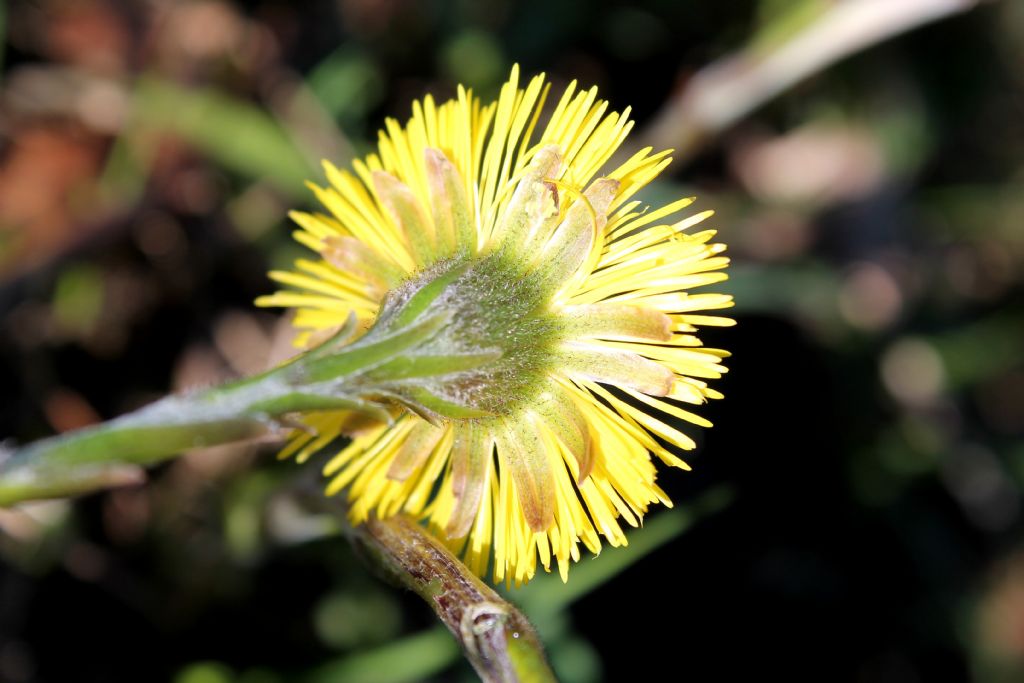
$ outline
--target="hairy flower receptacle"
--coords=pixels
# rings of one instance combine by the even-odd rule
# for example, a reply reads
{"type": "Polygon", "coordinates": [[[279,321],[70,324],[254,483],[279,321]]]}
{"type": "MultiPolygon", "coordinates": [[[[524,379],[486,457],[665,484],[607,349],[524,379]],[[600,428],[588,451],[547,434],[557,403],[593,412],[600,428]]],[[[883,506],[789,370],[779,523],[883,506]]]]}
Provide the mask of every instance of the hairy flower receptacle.
{"type": "Polygon", "coordinates": [[[407,329],[428,320],[444,320],[436,332],[387,362],[365,371],[382,396],[394,399],[432,420],[503,416],[534,396],[544,374],[556,359],[555,351],[565,325],[550,311],[550,296],[537,275],[499,251],[482,256],[454,258],[439,263],[391,291],[383,302],[377,324],[365,336],[370,337],[400,335],[407,329]]]}

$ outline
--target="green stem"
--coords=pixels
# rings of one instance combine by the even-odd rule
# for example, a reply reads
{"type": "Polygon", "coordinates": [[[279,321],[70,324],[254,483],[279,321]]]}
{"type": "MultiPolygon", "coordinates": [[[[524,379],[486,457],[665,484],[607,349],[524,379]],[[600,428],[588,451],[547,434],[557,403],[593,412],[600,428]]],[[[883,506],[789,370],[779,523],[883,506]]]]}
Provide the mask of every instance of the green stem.
{"type": "Polygon", "coordinates": [[[415,521],[403,516],[396,516],[381,520],[373,516],[365,523],[351,529],[352,540],[388,578],[413,591],[427,602],[459,643],[467,659],[485,683],[555,683],[556,679],[547,662],[540,641],[528,620],[512,605],[504,600],[460,562],[447,548],[415,521]]]}
{"type": "Polygon", "coordinates": [[[39,441],[7,454],[0,453],[0,507],[35,499],[68,496],[107,486],[133,482],[143,478],[139,466],[151,464],[186,450],[249,439],[267,434],[276,428],[274,418],[301,407],[301,400],[289,400],[292,393],[276,371],[257,378],[193,394],[167,397],[132,413],[105,423],[39,441]],[[274,405],[273,412],[263,409],[267,401],[274,405]]]}
{"type": "MultiPolygon", "coordinates": [[[[28,500],[68,496],[107,486],[137,481],[143,476],[139,466],[152,464],[186,450],[251,439],[280,431],[282,417],[303,412],[345,409],[361,411],[383,421],[391,421],[390,407],[379,399],[410,373],[408,367],[416,364],[416,347],[429,340],[445,324],[443,317],[428,316],[402,328],[371,331],[353,344],[346,345],[353,328],[349,324],[330,340],[285,365],[265,373],[200,392],[170,396],[127,415],[96,426],[45,439],[12,452],[0,449],[0,507],[28,500]]],[[[492,359],[488,356],[469,358],[453,357],[447,365],[430,356],[422,372],[449,373],[492,359]]]]}

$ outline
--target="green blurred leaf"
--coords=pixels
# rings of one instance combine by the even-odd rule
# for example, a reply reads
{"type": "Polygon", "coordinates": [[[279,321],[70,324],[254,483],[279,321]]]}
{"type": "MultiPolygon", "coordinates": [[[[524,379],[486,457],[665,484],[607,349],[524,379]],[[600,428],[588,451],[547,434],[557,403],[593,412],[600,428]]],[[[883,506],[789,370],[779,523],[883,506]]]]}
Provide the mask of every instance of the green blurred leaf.
{"type": "Polygon", "coordinates": [[[955,329],[929,339],[942,359],[950,386],[954,388],[961,388],[1024,362],[1024,346],[1021,342],[1024,337],[1024,322],[1014,313],[995,315],[955,329]]]}
{"type": "Polygon", "coordinates": [[[577,637],[567,637],[548,644],[548,654],[552,661],[552,665],[559,678],[560,683],[587,683],[601,679],[601,660],[593,646],[587,641],[577,637]]]}
{"type": "Polygon", "coordinates": [[[824,14],[831,4],[831,0],[762,0],[758,5],[758,18],[760,25],[748,43],[752,49],[759,52],[768,52],[785,43],[824,14]]]}
{"type": "Polygon", "coordinates": [[[362,54],[343,47],[333,52],[316,66],[307,78],[307,85],[328,112],[334,117],[343,119],[348,124],[361,119],[382,100],[385,94],[385,78],[374,61],[362,54]]]}
{"type": "Polygon", "coordinates": [[[135,93],[132,124],[140,127],[175,134],[226,168],[252,179],[269,181],[281,190],[300,197],[305,196],[304,180],[315,172],[282,126],[258,106],[211,89],[189,89],[151,76],[141,79],[135,93]]]}
{"type": "Polygon", "coordinates": [[[505,76],[507,69],[501,47],[494,35],[488,32],[474,29],[467,29],[452,38],[442,49],[442,59],[444,70],[450,80],[475,89],[485,88],[499,82],[505,76]]]}
{"type": "Polygon", "coordinates": [[[100,198],[108,205],[118,207],[131,205],[141,197],[145,189],[155,151],[153,136],[142,135],[137,131],[128,131],[114,139],[107,159],[98,181],[100,198]]]}
{"type": "Polygon", "coordinates": [[[105,292],[103,274],[97,267],[89,264],[80,264],[67,269],[61,273],[57,281],[53,299],[53,311],[55,319],[63,329],[80,334],[88,334],[96,325],[102,312],[105,292]]]}
{"type": "Polygon", "coordinates": [[[988,185],[976,184],[952,185],[921,191],[922,206],[928,215],[930,228],[941,236],[956,240],[997,240],[1010,246],[1018,248],[1024,244],[1024,233],[1021,229],[1020,215],[1024,215],[1024,167],[1008,183],[988,185]]]}
{"type": "Polygon", "coordinates": [[[320,599],[314,609],[313,620],[317,635],[321,641],[331,647],[342,649],[378,644],[394,638],[400,633],[402,625],[402,613],[391,595],[371,590],[363,590],[357,593],[342,591],[330,593],[320,599]],[[374,615],[369,620],[365,615],[374,615]]]}
{"type": "Polygon", "coordinates": [[[792,318],[794,313],[811,317],[817,322],[833,325],[841,324],[837,304],[841,281],[835,270],[820,263],[807,263],[788,266],[767,267],[756,265],[738,265],[731,268],[728,281],[717,286],[718,290],[734,296],[736,302],[735,313],[770,313],[792,318]]]}
{"type": "Polygon", "coordinates": [[[302,683],[402,683],[421,680],[449,666],[459,654],[458,646],[450,633],[441,626],[372,650],[343,658],[327,663],[301,678],[302,683]]]}
{"type": "Polygon", "coordinates": [[[238,477],[232,481],[224,496],[224,534],[226,544],[232,555],[240,562],[251,562],[263,551],[263,519],[268,501],[279,484],[271,472],[255,470],[238,477]]]}
{"type": "Polygon", "coordinates": [[[235,679],[232,671],[226,666],[219,662],[197,662],[189,665],[178,673],[174,679],[174,683],[230,683],[235,679]]]}

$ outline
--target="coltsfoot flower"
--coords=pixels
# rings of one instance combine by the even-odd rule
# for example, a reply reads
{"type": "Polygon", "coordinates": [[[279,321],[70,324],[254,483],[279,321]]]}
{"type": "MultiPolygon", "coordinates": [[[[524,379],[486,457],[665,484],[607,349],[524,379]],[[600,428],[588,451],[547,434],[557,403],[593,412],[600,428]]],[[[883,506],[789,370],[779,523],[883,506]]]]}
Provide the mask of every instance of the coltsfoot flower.
{"type": "Polygon", "coordinates": [[[733,305],[729,295],[688,291],[725,280],[725,245],[712,242],[714,230],[689,231],[713,212],[670,219],[694,200],[685,198],[652,210],[632,198],[670,163],[669,151],[641,150],[616,168],[604,168],[630,132],[629,110],[615,114],[591,90],[566,89],[542,126],[542,112],[549,88],[541,74],[519,89],[516,67],[496,102],[485,105],[460,86],[457,99],[438,105],[427,95],[404,128],[390,118],[380,135],[379,152],[354,163],[354,174],[325,162],[327,187],[311,186],[325,213],[293,213],[296,239],[315,253],[316,259],[296,261],[296,271],[270,274],[287,289],[261,299],[260,305],[294,307],[300,345],[311,347],[331,335],[359,356],[364,395],[388,407],[374,419],[342,407],[305,416],[309,431],[297,432],[281,455],[306,459],[344,433],[352,440],[325,465],[329,495],[347,490],[353,523],[403,512],[422,519],[482,576],[490,565],[494,580],[521,583],[555,562],[564,581],[582,546],[597,554],[603,543],[626,545],[623,523],[636,527],[652,503],[671,504],[657,484],[653,456],[668,466],[689,469],[677,454],[695,445],[677,426],[680,420],[706,427],[711,423],[682,406],[722,397],[706,383],[721,376],[727,351],[704,348],[696,334],[701,326],[731,326],[732,320],[706,313],[733,305]]]}

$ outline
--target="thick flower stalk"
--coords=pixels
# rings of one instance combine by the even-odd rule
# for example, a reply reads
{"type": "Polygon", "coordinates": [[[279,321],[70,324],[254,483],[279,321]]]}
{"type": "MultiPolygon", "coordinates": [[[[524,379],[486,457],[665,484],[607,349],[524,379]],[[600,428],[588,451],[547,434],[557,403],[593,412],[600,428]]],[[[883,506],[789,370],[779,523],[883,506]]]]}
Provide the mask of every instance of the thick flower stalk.
{"type": "Polygon", "coordinates": [[[652,503],[671,504],[657,484],[653,457],[672,467],[688,468],[678,454],[695,443],[676,426],[680,420],[706,427],[711,424],[684,407],[722,396],[706,383],[725,373],[723,350],[704,348],[696,334],[701,326],[731,325],[731,320],[706,313],[731,306],[730,296],[688,291],[726,279],[724,245],[712,242],[715,231],[689,232],[712,212],[680,218],[675,215],[694,201],[687,197],[652,211],[633,197],[669,164],[669,151],[642,150],[617,167],[605,168],[633,126],[627,111],[615,113],[590,90],[567,87],[542,125],[549,86],[540,75],[520,89],[516,68],[495,102],[486,106],[461,87],[457,99],[438,105],[429,96],[416,104],[405,128],[388,119],[378,150],[348,172],[325,163],[327,187],[310,186],[326,211],[294,214],[297,240],[314,252],[315,258],[296,262],[296,271],[271,273],[287,289],[258,300],[262,306],[296,307],[295,323],[319,370],[295,360],[305,382],[334,383],[343,401],[335,409],[313,401],[283,454],[304,461],[343,434],[352,440],[325,465],[329,494],[347,494],[353,523],[404,513],[423,520],[481,575],[491,566],[494,580],[521,583],[555,563],[564,580],[582,545],[592,552],[627,543],[623,525],[637,526],[652,503]]]}

